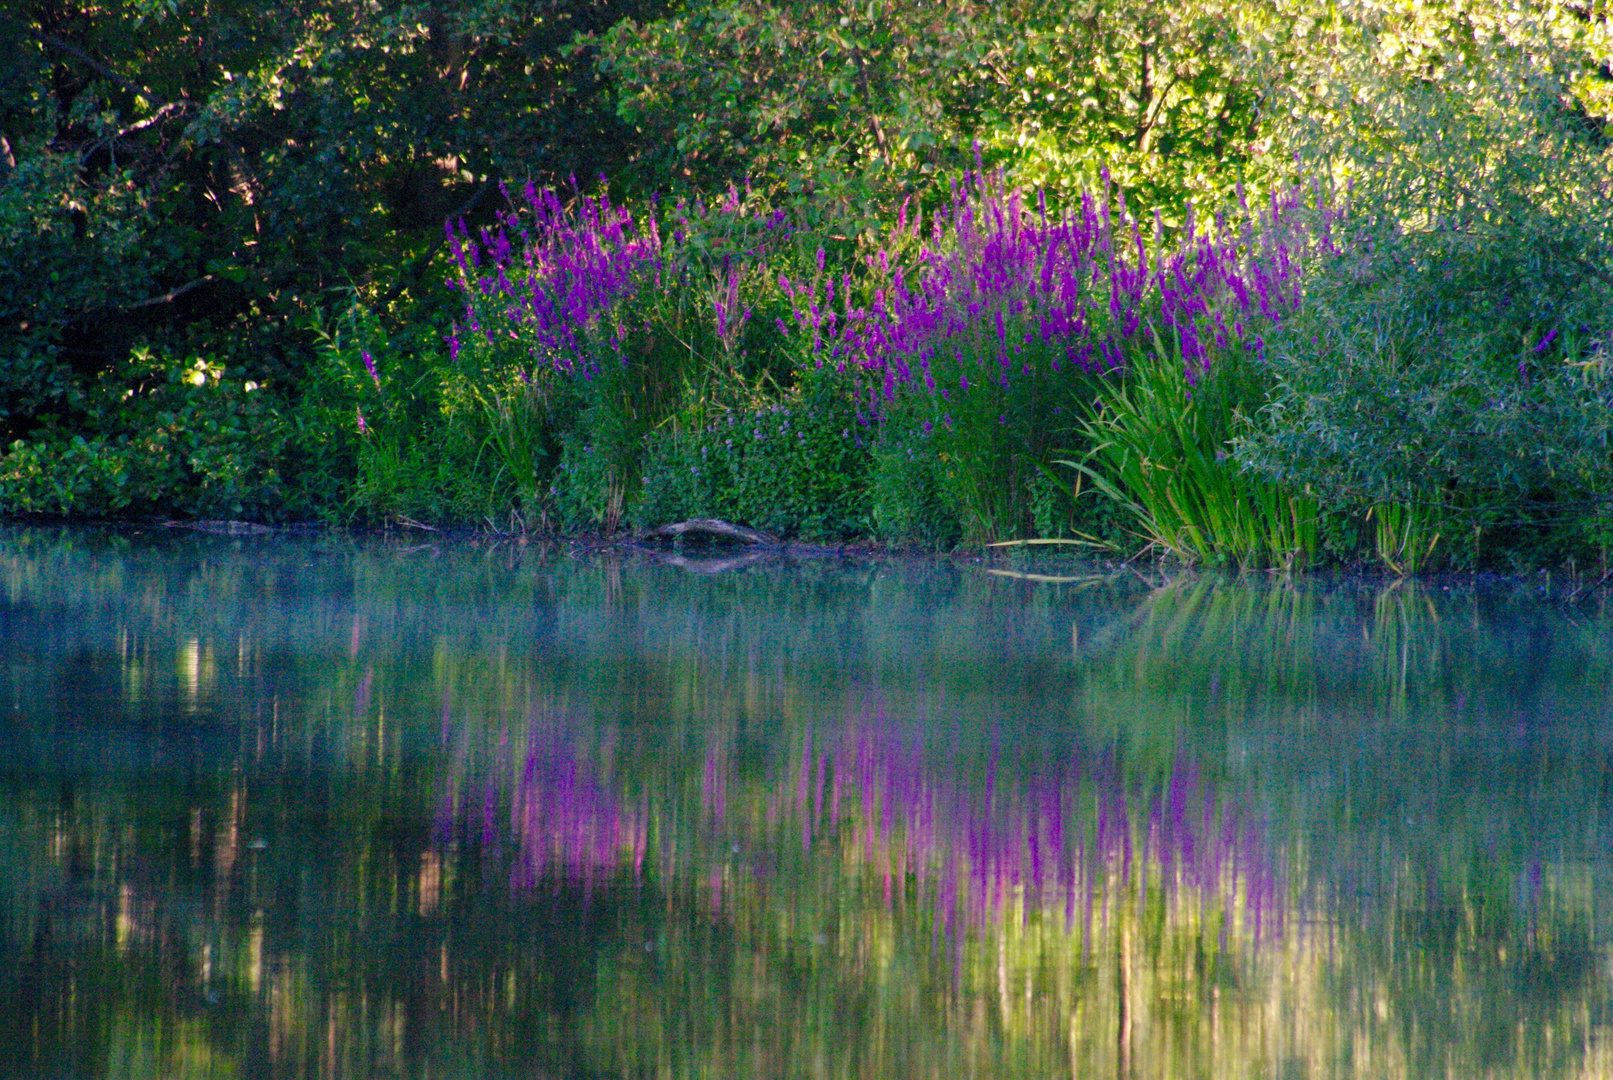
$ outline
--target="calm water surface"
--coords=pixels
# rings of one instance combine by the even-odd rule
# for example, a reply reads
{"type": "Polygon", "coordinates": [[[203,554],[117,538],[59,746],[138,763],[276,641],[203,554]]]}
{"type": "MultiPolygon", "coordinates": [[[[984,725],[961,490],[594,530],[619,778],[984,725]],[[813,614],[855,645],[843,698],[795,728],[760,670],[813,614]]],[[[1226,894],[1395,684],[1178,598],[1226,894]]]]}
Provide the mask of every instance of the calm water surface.
{"type": "Polygon", "coordinates": [[[0,724],[0,1077],[1613,1077],[1613,614],[1597,598],[1546,604],[1514,590],[1219,580],[1038,582],[948,563],[774,564],[706,574],[650,559],[334,539],[247,538],[0,529],[4,719],[0,724]]]}

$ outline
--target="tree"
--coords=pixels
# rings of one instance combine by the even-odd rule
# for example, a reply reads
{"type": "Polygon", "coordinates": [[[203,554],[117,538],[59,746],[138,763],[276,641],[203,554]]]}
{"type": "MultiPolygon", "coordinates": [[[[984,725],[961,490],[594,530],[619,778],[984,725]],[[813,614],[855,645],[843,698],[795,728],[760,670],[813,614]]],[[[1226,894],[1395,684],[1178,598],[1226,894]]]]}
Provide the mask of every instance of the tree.
{"type": "Polygon", "coordinates": [[[625,15],[652,16],[659,8],[647,0],[483,0],[353,5],[324,0],[272,4],[257,0],[132,0],[66,4],[36,0],[0,17],[0,45],[15,58],[0,86],[0,355],[0,419],[7,440],[72,415],[87,380],[112,366],[141,338],[215,350],[263,378],[294,379],[304,338],[292,329],[333,298],[330,290],[356,287],[389,302],[438,289],[440,275],[428,273],[447,216],[491,205],[498,180],[519,177],[548,182],[622,167],[632,143],[602,99],[588,51],[562,52],[576,32],[604,29],[625,15]]]}
{"type": "Polygon", "coordinates": [[[990,162],[1008,166],[1024,179],[1058,188],[1094,185],[1105,167],[1132,188],[1143,205],[1175,206],[1190,192],[1225,192],[1257,150],[1254,107],[1258,90],[1243,56],[1233,9],[1217,2],[1169,5],[1091,0],[1058,3],[894,0],[833,5],[780,0],[733,0],[689,6],[675,16],[647,23],[625,21],[599,39],[601,69],[615,82],[619,111],[659,153],[642,167],[668,184],[708,185],[744,174],[801,193],[828,191],[844,198],[889,197],[921,189],[971,164],[971,145],[979,140],[990,162]]]}

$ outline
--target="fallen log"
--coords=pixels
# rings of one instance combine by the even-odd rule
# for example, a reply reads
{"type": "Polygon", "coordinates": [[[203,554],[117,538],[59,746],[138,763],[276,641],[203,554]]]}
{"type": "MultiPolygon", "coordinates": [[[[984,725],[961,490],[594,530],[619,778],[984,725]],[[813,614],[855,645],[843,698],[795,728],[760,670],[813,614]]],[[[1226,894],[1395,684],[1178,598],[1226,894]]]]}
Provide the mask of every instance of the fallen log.
{"type": "Polygon", "coordinates": [[[779,539],[766,533],[736,525],[717,519],[693,519],[662,525],[646,532],[642,538],[674,538],[692,535],[720,538],[754,546],[775,547],[780,545],[779,539]]]}

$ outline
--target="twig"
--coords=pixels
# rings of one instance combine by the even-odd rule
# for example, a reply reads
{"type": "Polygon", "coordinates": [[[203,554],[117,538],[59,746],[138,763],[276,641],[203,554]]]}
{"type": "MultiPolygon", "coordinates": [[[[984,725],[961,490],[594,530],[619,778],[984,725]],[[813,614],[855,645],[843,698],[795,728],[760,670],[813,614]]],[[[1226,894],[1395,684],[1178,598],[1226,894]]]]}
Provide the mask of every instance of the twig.
{"type": "Polygon", "coordinates": [[[1613,570],[1604,574],[1593,584],[1586,586],[1582,585],[1574,590],[1565,598],[1565,602],[1572,603],[1581,595],[1597,590],[1613,576],[1613,570]]]}
{"type": "Polygon", "coordinates": [[[1083,538],[1078,539],[1060,538],[1037,538],[1030,539],[1002,541],[985,544],[986,548],[1000,548],[1026,546],[1074,546],[1100,548],[1108,548],[1104,543],[1083,538]]]}
{"type": "Polygon", "coordinates": [[[80,312],[65,321],[62,326],[69,326],[86,319],[129,312],[170,302],[202,285],[215,280],[215,275],[209,274],[179,286],[159,296],[152,297],[122,306],[105,306],[80,312]]]}
{"type": "Polygon", "coordinates": [[[1084,575],[1077,576],[1065,575],[1051,575],[1016,571],[997,568],[987,568],[985,572],[991,575],[1040,583],[1061,584],[1080,584],[1084,586],[1090,586],[1102,583],[1108,579],[1102,576],[1084,575]]]}
{"type": "Polygon", "coordinates": [[[217,275],[208,274],[179,286],[162,295],[153,297],[130,304],[111,310],[124,311],[131,311],[143,308],[171,302],[180,296],[204,284],[214,281],[217,275]]]}
{"type": "MultiPolygon", "coordinates": [[[[126,313],[171,302],[183,295],[203,285],[219,280],[219,275],[208,274],[176,287],[163,294],[119,306],[106,306],[81,312],[66,320],[62,325],[69,326],[87,318],[126,313]]],[[[256,277],[261,278],[267,277],[270,272],[267,268],[246,273],[247,278],[256,277]]]]}

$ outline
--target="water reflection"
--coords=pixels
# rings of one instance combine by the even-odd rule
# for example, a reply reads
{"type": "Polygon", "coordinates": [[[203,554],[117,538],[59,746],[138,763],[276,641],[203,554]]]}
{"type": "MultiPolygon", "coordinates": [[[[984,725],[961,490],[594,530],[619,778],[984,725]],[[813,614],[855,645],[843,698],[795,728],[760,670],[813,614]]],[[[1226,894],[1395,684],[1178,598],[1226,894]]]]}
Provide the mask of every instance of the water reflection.
{"type": "MultiPolygon", "coordinates": [[[[551,731],[535,738],[511,794],[510,831],[517,840],[512,886],[529,888],[549,875],[590,888],[598,876],[628,864],[636,879],[641,879],[647,846],[648,814],[644,807],[626,808],[600,780],[591,757],[579,756],[560,744],[551,731]]],[[[497,843],[498,832],[493,810],[500,795],[497,787],[489,785],[476,805],[462,806],[460,812],[479,812],[483,845],[497,843]]]]}
{"type": "Polygon", "coordinates": [[[1204,1076],[1613,1076],[1608,832],[1613,753],[1609,618],[1595,603],[1562,608],[1501,591],[1199,581],[1064,588],[921,564],[758,566],[711,577],[635,561],[543,559],[506,548],[421,553],[321,539],[276,542],[13,530],[0,536],[7,721],[0,736],[0,1074],[97,1076],[485,1075],[1204,1076]]]}

